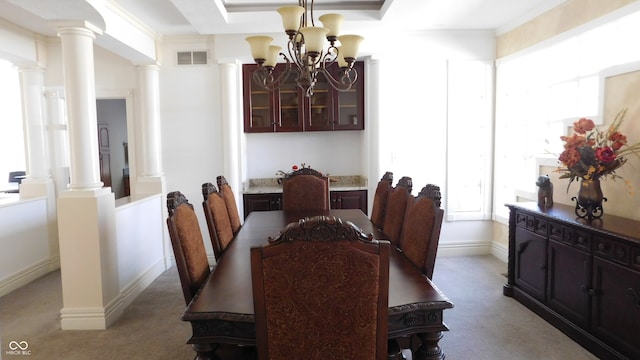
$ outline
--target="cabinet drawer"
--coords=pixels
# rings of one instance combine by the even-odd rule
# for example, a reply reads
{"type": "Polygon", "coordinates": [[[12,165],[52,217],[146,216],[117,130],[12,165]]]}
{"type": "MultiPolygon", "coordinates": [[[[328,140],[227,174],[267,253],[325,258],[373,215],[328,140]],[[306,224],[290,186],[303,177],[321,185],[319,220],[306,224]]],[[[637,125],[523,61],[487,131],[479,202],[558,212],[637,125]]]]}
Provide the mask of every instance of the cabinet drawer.
{"type": "Polygon", "coordinates": [[[589,252],[591,251],[591,236],[588,232],[573,228],[564,226],[562,228],[562,236],[559,240],[563,243],[582,250],[589,252]]]}
{"type": "MultiPolygon", "coordinates": [[[[594,247],[594,252],[597,256],[617,262],[624,265],[631,265],[631,260],[632,254],[630,245],[618,239],[606,237],[596,236],[594,247]]],[[[639,259],[633,258],[634,262],[639,259]]]]}
{"type": "Polygon", "coordinates": [[[527,213],[517,212],[516,215],[516,225],[523,228],[541,235],[546,236],[547,234],[547,225],[548,223],[546,219],[532,215],[527,213]]]}

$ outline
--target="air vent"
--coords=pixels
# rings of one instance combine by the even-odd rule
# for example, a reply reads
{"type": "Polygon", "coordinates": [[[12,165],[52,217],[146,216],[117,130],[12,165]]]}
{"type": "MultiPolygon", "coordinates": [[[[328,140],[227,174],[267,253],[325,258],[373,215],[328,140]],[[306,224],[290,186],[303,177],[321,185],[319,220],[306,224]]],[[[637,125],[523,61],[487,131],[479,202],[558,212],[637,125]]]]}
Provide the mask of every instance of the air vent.
{"type": "Polygon", "coordinates": [[[177,52],[177,65],[207,65],[207,51],[185,51],[183,52],[177,52]]]}

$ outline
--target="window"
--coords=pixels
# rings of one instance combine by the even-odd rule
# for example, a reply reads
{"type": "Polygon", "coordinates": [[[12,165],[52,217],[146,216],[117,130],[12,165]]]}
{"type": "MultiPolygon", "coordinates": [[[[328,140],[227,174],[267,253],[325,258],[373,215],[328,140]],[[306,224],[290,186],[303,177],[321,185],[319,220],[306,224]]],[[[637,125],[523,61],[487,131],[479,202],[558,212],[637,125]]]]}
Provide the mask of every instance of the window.
{"type": "Polygon", "coordinates": [[[448,67],[447,164],[447,220],[482,220],[491,218],[491,170],[492,108],[493,70],[492,63],[486,61],[469,60],[465,61],[449,61],[448,67]]]}

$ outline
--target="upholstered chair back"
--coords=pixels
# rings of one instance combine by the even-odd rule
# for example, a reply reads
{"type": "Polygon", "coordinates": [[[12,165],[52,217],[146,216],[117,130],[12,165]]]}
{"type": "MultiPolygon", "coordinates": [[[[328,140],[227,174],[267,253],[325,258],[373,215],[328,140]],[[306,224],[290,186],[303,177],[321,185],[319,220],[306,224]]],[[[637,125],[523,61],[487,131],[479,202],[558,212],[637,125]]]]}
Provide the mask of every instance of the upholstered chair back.
{"type": "Polygon", "coordinates": [[[329,184],[329,178],[314,169],[306,168],[302,168],[290,174],[282,179],[283,193],[283,210],[288,211],[301,211],[316,210],[321,211],[330,209],[329,184]]]}
{"type": "Polygon", "coordinates": [[[168,212],[167,225],[176,261],[177,268],[186,304],[188,305],[210,273],[210,269],[198,220],[193,207],[182,193],[176,191],[167,194],[167,204],[168,212]]]}
{"type": "Polygon", "coordinates": [[[406,176],[401,178],[389,194],[387,201],[384,220],[382,229],[384,233],[393,245],[398,246],[399,244],[406,209],[408,201],[411,196],[412,186],[412,179],[406,176]]]}
{"type": "Polygon", "coordinates": [[[317,216],[289,224],[280,234],[267,245],[251,249],[251,262],[257,345],[260,360],[319,359],[362,359],[381,360],[387,358],[389,262],[389,242],[373,240],[353,224],[334,217],[317,216]]]}
{"type": "Polygon", "coordinates": [[[386,172],[382,177],[378,183],[375,191],[371,215],[370,219],[374,225],[383,230],[384,219],[387,201],[388,201],[388,196],[392,189],[393,176],[393,172],[386,172]]]}
{"type": "Polygon", "coordinates": [[[216,261],[220,259],[224,251],[233,239],[234,235],[225,200],[222,195],[213,184],[209,183],[202,184],[203,204],[203,208],[216,261]]]}
{"type": "Polygon", "coordinates": [[[422,269],[423,272],[428,278],[432,278],[437,251],[444,212],[440,207],[440,190],[438,186],[429,184],[423,188],[419,194],[414,198],[409,199],[407,206],[402,233],[399,246],[405,256],[418,267],[422,269]]]}
{"type": "Polygon", "coordinates": [[[235,197],[233,190],[227,181],[225,177],[221,175],[217,177],[217,182],[218,188],[224,199],[232,229],[233,233],[237,234],[241,226],[241,222],[239,213],[235,197]]]}

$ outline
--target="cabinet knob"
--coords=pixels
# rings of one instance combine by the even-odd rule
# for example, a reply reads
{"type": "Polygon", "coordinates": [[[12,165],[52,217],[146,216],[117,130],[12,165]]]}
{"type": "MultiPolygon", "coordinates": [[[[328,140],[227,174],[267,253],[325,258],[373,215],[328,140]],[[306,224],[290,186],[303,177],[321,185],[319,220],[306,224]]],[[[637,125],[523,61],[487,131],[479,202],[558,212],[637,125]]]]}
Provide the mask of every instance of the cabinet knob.
{"type": "Polygon", "coordinates": [[[591,288],[587,288],[587,286],[585,285],[581,285],[580,287],[581,291],[586,293],[591,296],[595,295],[595,290],[591,288]]]}
{"type": "Polygon", "coordinates": [[[578,236],[577,241],[580,244],[584,244],[585,241],[583,237],[582,236],[578,236]]]}
{"type": "Polygon", "coordinates": [[[606,249],[606,245],[602,243],[599,243],[598,246],[598,250],[603,251],[606,249]]]}

